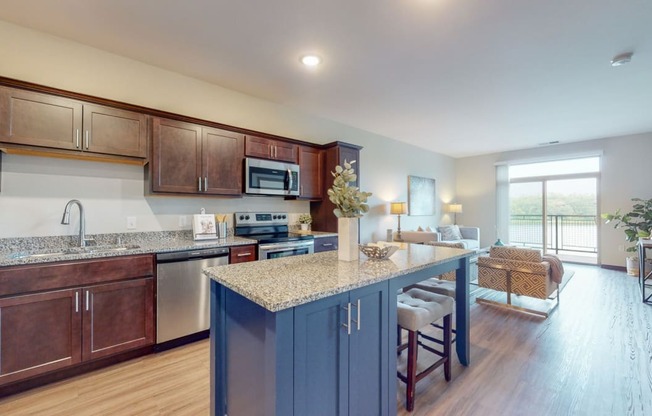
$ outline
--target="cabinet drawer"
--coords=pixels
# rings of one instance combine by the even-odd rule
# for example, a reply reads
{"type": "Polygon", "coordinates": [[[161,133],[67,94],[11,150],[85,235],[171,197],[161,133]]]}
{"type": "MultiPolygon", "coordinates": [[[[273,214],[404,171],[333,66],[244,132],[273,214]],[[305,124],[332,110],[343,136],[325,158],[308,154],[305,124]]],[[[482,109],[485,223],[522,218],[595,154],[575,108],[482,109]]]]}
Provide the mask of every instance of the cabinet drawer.
{"type": "Polygon", "coordinates": [[[314,243],[314,252],[316,253],[326,251],[337,250],[338,246],[338,236],[333,236],[331,237],[327,237],[315,238],[314,243]]]}
{"type": "Polygon", "coordinates": [[[235,246],[230,248],[229,263],[232,264],[244,262],[255,261],[256,257],[257,250],[256,245],[247,245],[243,246],[235,246]]]}
{"type": "Polygon", "coordinates": [[[152,255],[135,255],[101,259],[19,266],[0,268],[0,296],[12,295],[73,287],[154,275],[154,260],[152,255]]]}

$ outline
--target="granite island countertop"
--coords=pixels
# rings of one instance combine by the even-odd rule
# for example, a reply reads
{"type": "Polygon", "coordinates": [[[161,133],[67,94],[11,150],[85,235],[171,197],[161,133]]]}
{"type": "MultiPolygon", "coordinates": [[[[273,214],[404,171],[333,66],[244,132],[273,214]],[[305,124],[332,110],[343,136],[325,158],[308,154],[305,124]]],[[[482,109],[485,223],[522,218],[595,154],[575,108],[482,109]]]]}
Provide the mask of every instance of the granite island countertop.
{"type": "Polygon", "coordinates": [[[367,259],[363,253],[358,261],[339,261],[337,251],[333,251],[216,267],[205,269],[204,273],[212,279],[270,311],[275,312],[386,280],[448,261],[470,256],[474,251],[424,245],[407,244],[385,260],[367,259]]]}
{"type": "Polygon", "coordinates": [[[141,233],[108,234],[96,235],[96,245],[87,246],[88,252],[74,252],[79,248],[75,244],[76,236],[33,237],[0,239],[0,267],[25,265],[65,261],[86,260],[111,257],[144,254],[151,254],[208,248],[228,247],[242,245],[257,244],[256,240],[232,236],[222,239],[215,239],[200,241],[194,241],[189,232],[145,232],[141,233]],[[125,250],[103,250],[104,247],[125,246],[125,250]],[[72,253],[56,253],[71,249],[72,253]],[[30,256],[44,252],[47,255],[37,256],[30,256]],[[116,244],[117,236],[120,236],[120,243],[116,244]]]}

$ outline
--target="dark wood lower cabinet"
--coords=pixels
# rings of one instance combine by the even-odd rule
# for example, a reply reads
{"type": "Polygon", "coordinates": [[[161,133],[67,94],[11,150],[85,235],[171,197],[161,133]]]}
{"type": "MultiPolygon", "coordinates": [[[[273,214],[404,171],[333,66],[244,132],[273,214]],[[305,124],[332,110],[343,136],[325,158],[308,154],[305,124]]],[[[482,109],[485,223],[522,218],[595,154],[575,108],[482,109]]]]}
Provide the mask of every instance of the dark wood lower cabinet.
{"type": "Polygon", "coordinates": [[[81,362],[81,332],[80,289],[57,291],[0,299],[0,386],[15,381],[72,365],[81,362]]]}
{"type": "Polygon", "coordinates": [[[109,259],[0,268],[0,288],[4,297],[0,298],[0,398],[7,391],[21,391],[14,383],[31,383],[36,378],[50,377],[59,373],[150,346],[155,343],[153,258],[150,254],[109,259]]]}
{"type": "Polygon", "coordinates": [[[91,360],[115,354],[131,349],[154,343],[153,310],[154,299],[153,292],[153,278],[147,278],[130,281],[114,283],[96,286],[84,289],[85,304],[83,316],[83,360],[91,360]]]}

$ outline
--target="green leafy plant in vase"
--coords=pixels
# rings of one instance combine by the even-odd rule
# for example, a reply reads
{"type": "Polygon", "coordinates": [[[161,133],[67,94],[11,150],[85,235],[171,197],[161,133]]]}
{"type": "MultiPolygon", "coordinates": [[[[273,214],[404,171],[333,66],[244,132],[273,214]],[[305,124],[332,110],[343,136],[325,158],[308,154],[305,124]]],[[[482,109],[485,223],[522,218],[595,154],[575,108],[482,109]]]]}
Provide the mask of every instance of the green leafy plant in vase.
{"type": "Polygon", "coordinates": [[[345,159],[343,166],[337,165],[334,172],[331,172],[334,178],[333,185],[327,192],[329,199],[336,207],[333,211],[338,220],[338,260],[350,261],[357,260],[359,256],[358,245],[358,219],[370,210],[367,202],[372,193],[362,191],[353,184],[357,181],[357,176],[352,166],[356,161],[347,162],[345,159]]]}
{"type": "Polygon", "coordinates": [[[305,231],[309,229],[309,227],[312,222],[312,218],[310,214],[301,214],[298,219],[301,229],[301,230],[305,231]]]}
{"type": "MultiPolygon", "coordinates": [[[[633,205],[631,211],[623,214],[620,209],[613,213],[605,213],[600,216],[605,220],[605,224],[609,224],[613,223],[613,227],[617,229],[624,228],[625,240],[631,243],[636,243],[639,238],[650,238],[652,230],[652,199],[648,199],[632,198],[633,205]]],[[[638,258],[635,256],[630,256],[627,260],[628,274],[638,274],[638,258]]],[[[630,246],[625,250],[628,252],[637,252],[636,244],[630,246]]]]}

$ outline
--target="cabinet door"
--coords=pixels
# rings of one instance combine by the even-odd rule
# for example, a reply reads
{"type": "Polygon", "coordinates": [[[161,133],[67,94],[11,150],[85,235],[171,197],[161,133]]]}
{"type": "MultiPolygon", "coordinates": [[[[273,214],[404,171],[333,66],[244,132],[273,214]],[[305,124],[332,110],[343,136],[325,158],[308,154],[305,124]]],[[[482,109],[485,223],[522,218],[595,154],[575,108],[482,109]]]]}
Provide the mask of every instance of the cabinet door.
{"type": "Polygon", "coordinates": [[[245,141],[245,155],[247,156],[265,159],[271,159],[293,163],[297,164],[298,158],[298,145],[292,143],[279,141],[255,136],[246,136],[245,141]]]}
{"type": "Polygon", "coordinates": [[[347,312],[344,308],[348,304],[349,295],[345,293],[295,307],[294,391],[295,415],[348,415],[349,385],[349,352],[348,348],[349,336],[343,324],[347,322],[347,312]]]}
{"type": "Polygon", "coordinates": [[[154,302],[153,291],[153,278],[144,278],[83,288],[84,305],[83,312],[83,344],[82,355],[84,360],[96,359],[131,349],[154,344],[153,307],[154,302]]]}
{"type": "Polygon", "coordinates": [[[358,289],[351,292],[350,299],[355,320],[359,320],[350,338],[349,351],[350,362],[349,375],[349,415],[389,415],[388,406],[388,361],[387,340],[389,335],[388,312],[388,284],[384,282],[378,284],[358,289]]]}
{"type": "Polygon", "coordinates": [[[331,237],[323,237],[315,238],[314,243],[314,252],[316,253],[325,251],[338,250],[338,236],[333,236],[331,237]]]}
{"type": "Polygon", "coordinates": [[[0,385],[65,367],[81,361],[81,331],[80,290],[64,290],[0,299],[0,385]]]}
{"type": "Polygon", "coordinates": [[[300,177],[300,198],[321,199],[323,195],[323,163],[322,152],[318,149],[306,146],[299,146],[299,153],[300,177]]]}
{"type": "Polygon", "coordinates": [[[196,193],[200,192],[199,183],[201,176],[201,126],[173,120],[154,118],[153,123],[152,158],[150,162],[152,171],[152,191],[157,192],[190,193],[196,193]]]}
{"type": "Polygon", "coordinates": [[[238,195],[242,195],[242,190],[244,147],[244,136],[240,134],[223,130],[203,127],[202,132],[202,168],[204,180],[203,192],[211,194],[238,195]]]}
{"type": "Polygon", "coordinates": [[[298,160],[298,145],[292,143],[279,141],[273,141],[274,151],[274,159],[278,160],[292,163],[297,164],[298,160]]]}
{"type": "Polygon", "coordinates": [[[255,245],[247,245],[243,246],[232,246],[230,249],[230,253],[229,262],[230,264],[254,261],[256,260],[257,246],[255,245]]]}
{"type": "Polygon", "coordinates": [[[55,96],[8,88],[0,88],[0,141],[4,142],[53,148],[74,150],[81,149],[82,109],[82,104],[76,101],[55,96]]]}
{"type": "Polygon", "coordinates": [[[273,159],[272,148],[272,141],[268,139],[252,136],[245,136],[245,155],[249,157],[253,157],[265,159],[273,159]]]}
{"type": "Polygon", "coordinates": [[[84,129],[83,142],[83,147],[85,151],[108,154],[145,158],[147,149],[147,118],[145,114],[95,105],[84,104],[83,111],[83,125],[84,129]]]}

